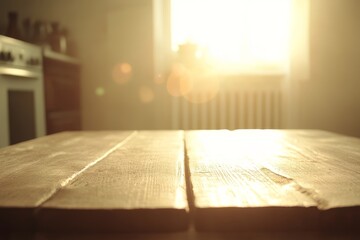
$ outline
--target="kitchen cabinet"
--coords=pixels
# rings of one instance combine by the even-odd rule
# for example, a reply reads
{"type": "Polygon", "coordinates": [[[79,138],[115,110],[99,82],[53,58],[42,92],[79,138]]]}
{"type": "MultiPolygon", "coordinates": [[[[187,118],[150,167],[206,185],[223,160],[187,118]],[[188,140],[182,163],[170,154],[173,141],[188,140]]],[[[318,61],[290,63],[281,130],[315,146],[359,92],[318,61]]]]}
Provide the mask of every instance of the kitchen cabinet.
{"type": "Polygon", "coordinates": [[[63,131],[76,130],[81,130],[81,115],[80,92],[80,63],[74,58],[57,53],[46,50],[44,54],[43,64],[44,74],[45,104],[46,110],[46,124],[47,134],[51,134],[63,131]]]}

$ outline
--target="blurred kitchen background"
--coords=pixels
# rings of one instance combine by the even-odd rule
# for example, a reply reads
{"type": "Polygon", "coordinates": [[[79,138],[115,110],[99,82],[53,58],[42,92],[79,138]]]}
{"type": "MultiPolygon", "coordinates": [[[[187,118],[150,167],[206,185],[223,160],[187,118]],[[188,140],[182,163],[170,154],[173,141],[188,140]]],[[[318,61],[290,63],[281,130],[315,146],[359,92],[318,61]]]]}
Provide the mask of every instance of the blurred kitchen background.
{"type": "MultiPolygon", "coordinates": [[[[73,111],[67,115],[54,115],[53,119],[60,116],[58,124],[53,132],[72,129],[93,130],[168,129],[307,128],[322,129],[360,137],[360,0],[306,0],[228,1],[133,0],[0,0],[0,35],[7,35],[10,21],[9,12],[15,12],[20,33],[17,38],[36,43],[48,52],[46,61],[64,61],[64,71],[69,71],[69,77],[79,81],[68,97],[61,96],[70,107],[75,100],[79,115],[73,111]],[[47,40],[34,38],[35,23],[39,21],[43,29],[39,31],[47,40]],[[53,41],[49,32],[59,34],[53,41]],[[55,57],[57,53],[66,57],[55,57]]],[[[63,91],[55,88],[50,91],[63,91]]],[[[61,64],[56,71],[61,71],[61,64]]]]}

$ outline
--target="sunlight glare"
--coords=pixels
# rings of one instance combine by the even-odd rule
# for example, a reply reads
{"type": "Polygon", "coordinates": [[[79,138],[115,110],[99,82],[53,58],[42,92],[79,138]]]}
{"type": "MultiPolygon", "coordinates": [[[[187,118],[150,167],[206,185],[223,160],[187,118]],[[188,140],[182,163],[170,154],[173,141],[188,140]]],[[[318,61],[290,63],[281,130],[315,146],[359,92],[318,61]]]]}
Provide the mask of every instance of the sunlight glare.
{"type": "Polygon", "coordinates": [[[180,44],[188,42],[192,42],[197,44],[208,50],[209,56],[216,66],[223,70],[232,71],[236,69],[238,71],[250,71],[261,68],[277,68],[287,60],[288,56],[290,13],[290,0],[254,0],[250,1],[246,0],[172,0],[172,50],[176,52],[180,44]]]}
{"type": "Polygon", "coordinates": [[[240,147],[243,149],[241,154],[244,154],[256,162],[261,163],[261,164],[282,154],[286,149],[284,145],[284,133],[273,130],[252,130],[244,131],[236,130],[235,133],[236,133],[234,141],[238,143],[238,147],[240,147]],[[261,151],[258,150],[261,149],[261,151]]]}
{"type": "MultiPolygon", "coordinates": [[[[281,161],[283,155],[288,151],[287,146],[284,146],[286,133],[276,130],[256,130],[252,129],[246,130],[245,129],[232,131],[227,130],[207,131],[198,131],[198,134],[192,135],[192,146],[196,145],[196,153],[200,153],[200,156],[196,156],[196,163],[201,161],[200,176],[205,176],[202,178],[206,185],[209,181],[212,185],[207,188],[207,197],[212,201],[205,201],[220,206],[242,206],[250,204],[253,206],[265,206],[271,204],[275,206],[282,203],[277,196],[286,196],[288,189],[285,185],[280,192],[274,192],[266,183],[267,176],[262,175],[261,169],[267,166],[269,162],[272,166],[275,161],[281,161]],[[225,178],[219,177],[218,173],[224,173],[225,171],[233,174],[238,177],[225,178]],[[216,181],[210,180],[213,175],[205,173],[214,173],[216,181]],[[263,200],[262,196],[267,196],[263,200]]],[[[194,171],[194,175],[198,173],[194,171]]]]}
{"type": "Polygon", "coordinates": [[[114,82],[121,85],[125,84],[131,79],[132,73],[132,67],[129,63],[123,62],[125,63],[120,63],[114,66],[112,72],[112,78],[114,82]]]}
{"type": "Polygon", "coordinates": [[[218,131],[216,135],[212,132],[209,136],[203,140],[204,146],[207,150],[209,161],[217,156],[221,156],[224,164],[234,165],[238,165],[245,169],[255,168],[257,163],[261,165],[282,155],[286,149],[284,145],[284,133],[273,130],[243,130],[227,131],[218,131]],[[222,142],[222,146],[218,144],[222,142]]]}

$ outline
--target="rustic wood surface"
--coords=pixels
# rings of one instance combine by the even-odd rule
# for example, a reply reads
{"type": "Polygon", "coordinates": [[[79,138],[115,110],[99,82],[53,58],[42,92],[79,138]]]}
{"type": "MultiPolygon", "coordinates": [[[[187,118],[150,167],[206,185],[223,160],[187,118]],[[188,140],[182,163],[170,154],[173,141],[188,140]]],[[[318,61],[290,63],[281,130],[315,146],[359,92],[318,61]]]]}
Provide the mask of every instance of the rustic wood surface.
{"type": "Polygon", "coordinates": [[[107,231],[159,231],[182,230],[187,229],[187,205],[184,170],[184,147],[182,131],[164,131],[150,132],[140,131],[121,148],[115,150],[104,160],[85,171],[73,181],[62,188],[50,199],[44,203],[39,211],[39,219],[40,229],[46,230],[107,231]]]}
{"type": "Polygon", "coordinates": [[[244,230],[248,231],[257,230],[357,230],[360,226],[360,139],[352,138],[321,131],[279,130],[248,130],[224,131],[191,131],[186,133],[186,139],[187,159],[190,171],[193,194],[192,204],[194,208],[195,225],[201,230],[244,230]]]}
{"type": "Polygon", "coordinates": [[[31,229],[35,227],[34,211],[38,208],[64,186],[65,186],[85,170],[103,159],[113,151],[121,146],[123,142],[132,136],[130,132],[66,132],[41,138],[0,149],[0,229],[31,229]]]}
{"type": "Polygon", "coordinates": [[[166,131],[135,131],[65,132],[0,149],[0,239],[15,239],[24,237],[30,239],[212,239],[237,239],[241,238],[262,239],[358,239],[360,226],[360,139],[349,137],[328,132],[312,130],[242,130],[230,131],[224,130],[210,131],[199,131],[166,131]],[[21,233],[20,230],[32,230],[33,233],[21,233]],[[139,233],[149,232],[168,231],[169,233],[139,233]],[[133,232],[125,234],[118,232],[133,232]]]}

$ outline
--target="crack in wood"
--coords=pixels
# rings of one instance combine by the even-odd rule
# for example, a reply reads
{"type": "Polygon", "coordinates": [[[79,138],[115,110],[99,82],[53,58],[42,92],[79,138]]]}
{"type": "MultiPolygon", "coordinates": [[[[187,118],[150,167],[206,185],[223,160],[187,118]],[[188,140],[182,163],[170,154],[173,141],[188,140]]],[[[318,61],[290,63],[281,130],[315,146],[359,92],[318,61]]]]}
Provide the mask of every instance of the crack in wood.
{"type": "Polygon", "coordinates": [[[321,210],[329,209],[328,208],[329,204],[328,201],[320,197],[318,193],[314,190],[313,189],[304,187],[293,179],[291,178],[286,177],[275,172],[267,168],[262,168],[260,169],[262,173],[263,173],[267,176],[274,182],[280,185],[290,185],[296,190],[307,197],[311,199],[317,204],[317,208],[321,210]]]}
{"type": "Polygon", "coordinates": [[[264,167],[260,169],[262,173],[263,173],[267,176],[274,182],[281,185],[286,185],[292,183],[294,180],[290,178],[283,176],[272,171],[267,168],[264,168],[264,167]]]}
{"type": "Polygon", "coordinates": [[[41,199],[40,199],[36,205],[37,205],[37,209],[40,209],[42,205],[43,205],[57,194],[60,190],[76,180],[80,175],[90,168],[94,166],[107,157],[117,149],[121,147],[131,140],[131,139],[139,132],[135,131],[128,136],[123,140],[111,148],[100,157],[95,160],[87,165],[83,168],[61,182],[59,186],[56,187],[45,196],[41,199]]]}
{"type": "Polygon", "coordinates": [[[185,137],[184,140],[184,157],[185,177],[185,182],[186,186],[187,200],[189,208],[189,220],[191,221],[193,218],[193,216],[195,208],[195,198],[193,190],[193,186],[191,180],[191,174],[189,162],[190,161],[189,158],[187,151],[187,147],[185,137]]]}

